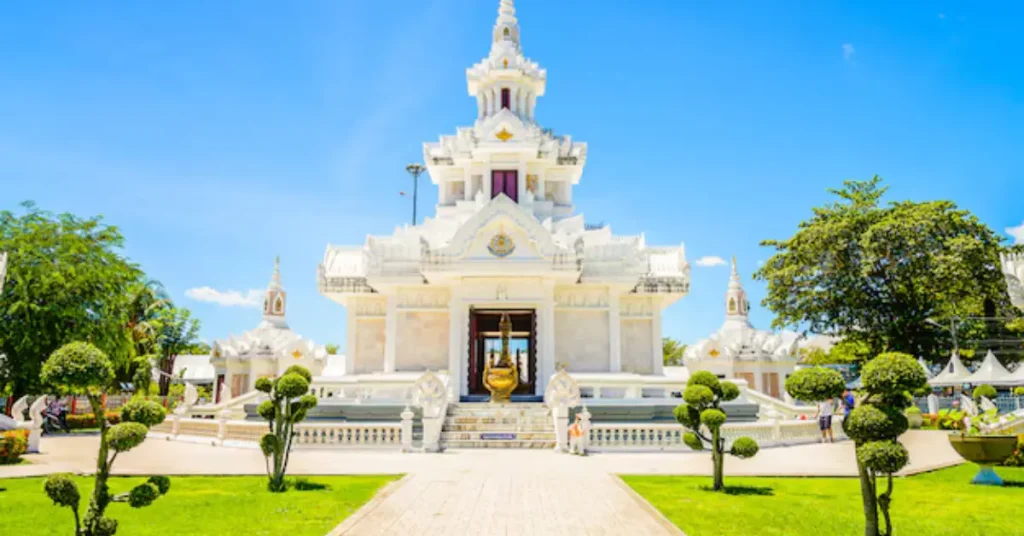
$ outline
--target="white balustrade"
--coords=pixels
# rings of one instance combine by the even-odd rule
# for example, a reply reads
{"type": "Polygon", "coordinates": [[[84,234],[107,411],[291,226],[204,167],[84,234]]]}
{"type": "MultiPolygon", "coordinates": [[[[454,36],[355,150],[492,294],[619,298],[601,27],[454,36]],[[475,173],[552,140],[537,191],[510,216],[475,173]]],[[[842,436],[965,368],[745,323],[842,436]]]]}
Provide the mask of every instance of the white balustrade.
{"type": "MultiPolygon", "coordinates": [[[[397,449],[402,447],[402,428],[400,422],[332,423],[304,422],[295,425],[293,445],[298,448],[330,447],[377,448],[393,448],[397,449]]],[[[258,445],[259,439],[269,431],[267,423],[256,421],[236,421],[204,419],[185,419],[176,424],[177,433],[167,433],[168,422],[153,428],[153,433],[164,435],[169,439],[192,440],[199,438],[210,438],[217,444],[222,444],[227,441],[250,443],[254,446],[258,445]]]]}
{"type": "MultiPolygon", "coordinates": [[[[684,427],[675,423],[595,423],[590,426],[589,444],[590,450],[690,450],[683,442],[684,427]]],[[[821,436],[816,420],[793,420],[791,421],[765,421],[750,423],[725,424],[722,429],[728,447],[733,439],[743,436],[751,437],[762,447],[817,442],[821,436]]],[[[840,418],[833,418],[833,434],[838,439],[846,438],[842,428],[840,418]]]]}

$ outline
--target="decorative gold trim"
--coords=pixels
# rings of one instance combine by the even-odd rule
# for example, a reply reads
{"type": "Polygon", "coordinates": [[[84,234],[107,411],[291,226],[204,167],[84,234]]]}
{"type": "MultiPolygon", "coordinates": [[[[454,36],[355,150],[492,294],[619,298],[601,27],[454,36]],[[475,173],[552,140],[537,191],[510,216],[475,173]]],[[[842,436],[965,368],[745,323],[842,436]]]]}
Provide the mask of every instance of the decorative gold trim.
{"type": "Polygon", "coordinates": [[[296,359],[301,359],[302,355],[303,355],[301,351],[297,350],[294,350],[291,355],[296,359]]]}
{"type": "Polygon", "coordinates": [[[496,138],[497,138],[503,142],[507,142],[515,136],[504,127],[501,131],[495,134],[496,138]]]}
{"type": "Polygon", "coordinates": [[[709,355],[713,358],[717,358],[720,354],[720,352],[716,349],[712,349],[709,353],[709,355]]]}

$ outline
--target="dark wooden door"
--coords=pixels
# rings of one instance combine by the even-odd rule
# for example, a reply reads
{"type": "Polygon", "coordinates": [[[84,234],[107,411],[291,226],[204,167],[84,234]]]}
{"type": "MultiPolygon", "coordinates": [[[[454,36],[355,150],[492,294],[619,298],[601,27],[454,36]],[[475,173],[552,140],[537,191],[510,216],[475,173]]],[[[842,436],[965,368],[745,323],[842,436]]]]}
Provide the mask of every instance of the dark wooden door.
{"type": "Polygon", "coordinates": [[[492,199],[502,192],[514,201],[518,202],[518,172],[515,170],[492,170],[492,199]]]}

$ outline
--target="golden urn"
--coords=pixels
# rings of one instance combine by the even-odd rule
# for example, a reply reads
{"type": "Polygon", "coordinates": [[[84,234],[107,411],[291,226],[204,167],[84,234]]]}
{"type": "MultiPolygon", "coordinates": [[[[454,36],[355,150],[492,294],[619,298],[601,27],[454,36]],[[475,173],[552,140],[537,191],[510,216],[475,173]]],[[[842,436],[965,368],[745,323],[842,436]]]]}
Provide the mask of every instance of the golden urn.
{"type": "Polygon", "coordinates": [[[509,342],[511,330],[511,321],[508,314],[502,314],[499,324],[501,336],[501,352],[497,362],[493,366],[491,356],[485,356],[485,365],[483,373],[483,382],[485,386],[491,393],[490,403],[508,403],[512,392],[518,387],[519,380],[518,359],[512,360],[509,349],[509,342]]]}

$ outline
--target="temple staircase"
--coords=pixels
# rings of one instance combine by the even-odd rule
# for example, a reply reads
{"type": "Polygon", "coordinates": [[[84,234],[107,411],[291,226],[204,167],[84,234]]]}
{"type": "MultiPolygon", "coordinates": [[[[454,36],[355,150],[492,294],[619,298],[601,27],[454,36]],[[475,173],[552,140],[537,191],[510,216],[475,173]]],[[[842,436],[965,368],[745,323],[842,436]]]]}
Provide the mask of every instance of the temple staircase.
{"type": "Polygon", "coordinates": [[[543,448],[554,449],[556,442],[554,426],[549,409],[540,403],[517,403],[501,404],[479,403],[460,403],[449,405],[446,418],[442,428],[440,445],[443,449],[486,448],[543,448]]]}

